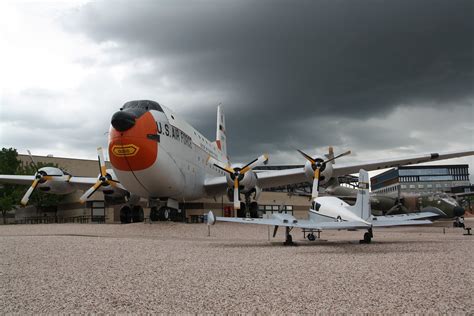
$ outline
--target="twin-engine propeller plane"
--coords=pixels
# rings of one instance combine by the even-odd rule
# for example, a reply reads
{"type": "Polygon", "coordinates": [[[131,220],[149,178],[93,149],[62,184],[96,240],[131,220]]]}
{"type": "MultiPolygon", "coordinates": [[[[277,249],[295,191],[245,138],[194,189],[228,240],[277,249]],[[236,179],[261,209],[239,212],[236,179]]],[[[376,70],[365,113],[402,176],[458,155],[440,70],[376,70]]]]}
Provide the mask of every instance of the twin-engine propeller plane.
{"type": "MultiPolygon", "coordinates": [[[[213,225],[217,221],[266,225],[274,226],[274,230],[273,237],[275,237],[279,226],[285,227],[285,245],[294,245],[293,240],[290,233],[293,228],[299,228],[310,232],[306,237],[311,241],[317,239],[313,232],[318,232],[318,236],[321,231],[326,230],[367,230],[361,243],[370,243],[373,236],[373,228],[378,227],[389,227],[398,226],[431,224],[432,222],[427,218],[435,218],[446,215],[442,212],[425,212],[406,214],[387,216],[375,216],[371,215],[369,189],[369,176],[366,170],[359,170],[359,187],[355,205],[351,206],[339,198],[331,196],[318,197],[318,188],[319,184],[318,175],[318,168],[316,168],[313,184],[312,202],[308,212],[309,220],[296,219],[293,215],[279,213],[273,214],[268,219],[254,218],[241,218],[215,217],[211,210],[208,214],[208,224],[213,225]]],[[[313,159],[308,156],[308,160],[313,159]]]]}
{"type": "Polygon", "coordinates": [[[358,172],[360,168],[373,170],[472,155],[474,151],[423,154],[395,159],[384,159],[370,162],[334,165],[334,159],[345,155],[334,156],[331,149],[328,155],[314,158],[304,154],[308,160],[303,168],[257,172],[252,169],[256,166],[267,163],[269,156],[263,155],[247,164],[231,164],[227,155],[227,148],[225,118],[221,106],[217,107],[217,125],[215,141],[210,141],[168,108],[153,101],[143,100],[126,102],[111,118],[108,149],[112,170],[106,170],[101,148],[98,152],[100,171],[97,178],[78,177],[72,176],[57,168],[41,168],[32,176],[0,175],[0,182],[32,185],[21,202],[26,204],[31,193],[36,187],[48,193],[67,194],[77,189],[86,190],[80,200],[84,202],[94,191],[103,191],[106,200],[127,200],[129,205],[122,208],[121,217],[127,219],[130,212],[135,221],[143,211],[137,204],[139,198],[147,198],[152,206],[150,216],[152,220],[162,218],[172,209],[178,209],[178,202],[185,202],[207,197],[228,196],[241,217],[245,216],[245,210],[249,211],[251,216],[255,216],[258,209],[257,200],[262,189],[311,181],[317,175],[319,184],[326,184],[331,178],[358,172]],[[239,200],[242,194],[245,201],[239,200]]]}

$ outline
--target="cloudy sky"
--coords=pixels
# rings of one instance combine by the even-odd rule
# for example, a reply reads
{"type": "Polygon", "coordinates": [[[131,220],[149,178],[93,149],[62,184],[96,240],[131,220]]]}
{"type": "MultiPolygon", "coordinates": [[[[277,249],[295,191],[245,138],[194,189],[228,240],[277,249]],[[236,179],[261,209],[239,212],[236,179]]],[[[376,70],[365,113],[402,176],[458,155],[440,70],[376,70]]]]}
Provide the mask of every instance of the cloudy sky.
{"type": "MultiPolygon", "coordinates": [[[[354,154],[343,162],[359,161],[418,153],[474,149],[474,2],[453,0],[399,1],[303,0],[163,1],[153,0],[122,1],[118,0],[10,1],[0,2],[0,143],[2,147],[15,147],[23,154],[28,148],[34,153],[67,157],[94,158],[97,145],[106,146],[110,117],[127,100],[152,99],[173,109],[210,139],[214,139],[216,105],[222,102],[226,114],[229,152],[233,161],[246,161],[264,152],[270,153],[271,163],[302,163],[303,159],[293,149],[299,148],[313,154],[326,152],[327,146],[333,145],[338,152],[352,148],[354,154]]],[[[474,164],[473,157],[451,162],[474,164]]]]}

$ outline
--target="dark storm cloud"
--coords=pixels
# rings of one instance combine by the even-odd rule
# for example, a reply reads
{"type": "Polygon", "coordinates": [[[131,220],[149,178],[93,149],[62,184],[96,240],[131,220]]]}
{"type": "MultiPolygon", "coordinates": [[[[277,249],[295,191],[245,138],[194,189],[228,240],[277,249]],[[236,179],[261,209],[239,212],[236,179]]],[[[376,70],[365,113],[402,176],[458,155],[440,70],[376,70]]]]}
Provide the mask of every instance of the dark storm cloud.
{"type": "MultiPolygon", "coordinates": [[[[240,157],[281,148],[291,143],[296,147],[320,146],[329,144],[344,145],[344,133],[350,133],[351,129],[336,125],[338,119],[352,119],[361,126],[368,117],[384,118],[398,106],[417,106],[444,107],[446,103],[472,106],[473,86],[473,66],[474,2],[470,1],[330,1],[196,1],[186,4],[181,1],[99,1],[90,3],[65,17],[64,24],[68,29],[84,33],[97,42],[117,42],[116,52],[129,59],[144,57],[152,60],[156,66],[156,73],[136,75],[134,80],[151,87],[159,84],[163,75],[179,83],[184,91],[219,90],[226,94],[225,104],[232,153],[240,157]]],[[[192,124],[209,135],[214,135],[214,114],[208,104],[195,103],[196,111],[185,114],[192,124]]],[[[367,129],[367,133],[378,133],[379,138],[372,136],[371,145],[383,149],[406,141],[412,144],[417,142],[409,138],[389,142],[381,136],[396,137],[393,132],[379,127],[377,131],[367,129]]],[[[179,113],[179,105],[169,104],[179,113]]]]}

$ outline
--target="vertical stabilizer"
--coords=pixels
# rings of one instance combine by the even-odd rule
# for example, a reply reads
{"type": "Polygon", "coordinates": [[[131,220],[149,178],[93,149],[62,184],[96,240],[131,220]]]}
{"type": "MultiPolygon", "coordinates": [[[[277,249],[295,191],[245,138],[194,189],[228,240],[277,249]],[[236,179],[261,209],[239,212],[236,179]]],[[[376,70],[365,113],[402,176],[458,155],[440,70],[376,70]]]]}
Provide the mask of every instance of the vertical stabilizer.
{"type": "MultiPolygon", "coordinates": [[[[334,157],[334,151],[332,146],[331,145],[328,149],[328,154],[325,156],[329,159],[333,159],[334,157]]],[[[335,160],[331,160],[331,164],[334,164],[335,162],[335,160]]]]}
{"type": "Polygon", "coordinates": [[[356,215],[360,217],[364,220],[370,219],[371,215],[370,197],[369,190],[369,176],[367,171],[361,169],[359,172],[359,184],[357,197],[355,205],[349,209],[356,215]]]}
{"type": "Polygon", "coordinates": [[[223,110],[221,104],[219,104],[217,108],[217,120],[216,141],[216,145],[217,147],[221,152],[224,157],[227,157],[226,133],[225,124],[225,118],[223,110]]]}

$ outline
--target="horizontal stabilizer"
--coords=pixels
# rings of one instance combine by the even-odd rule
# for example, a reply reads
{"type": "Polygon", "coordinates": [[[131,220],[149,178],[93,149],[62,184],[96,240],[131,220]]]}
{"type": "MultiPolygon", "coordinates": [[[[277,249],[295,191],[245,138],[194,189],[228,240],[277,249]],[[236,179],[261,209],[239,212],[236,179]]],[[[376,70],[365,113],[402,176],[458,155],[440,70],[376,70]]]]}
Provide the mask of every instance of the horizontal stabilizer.
{"type": "Polygon", "coordinates": [[[429,220],[394,220],[390,221],[373,221],[372,224],[373,227],[387,227],[400,226],[421,225],[431,224],[433,223],[429,220]]]}

